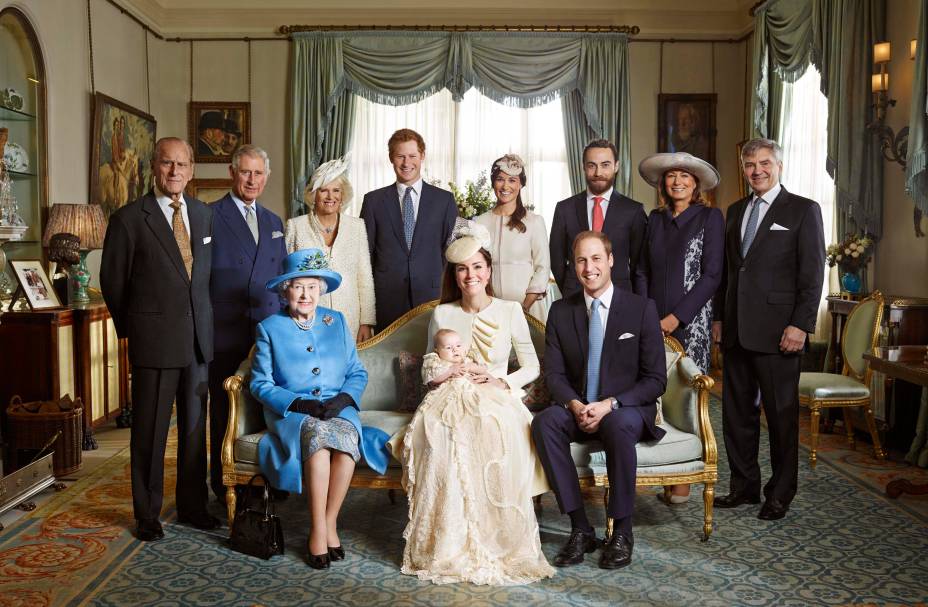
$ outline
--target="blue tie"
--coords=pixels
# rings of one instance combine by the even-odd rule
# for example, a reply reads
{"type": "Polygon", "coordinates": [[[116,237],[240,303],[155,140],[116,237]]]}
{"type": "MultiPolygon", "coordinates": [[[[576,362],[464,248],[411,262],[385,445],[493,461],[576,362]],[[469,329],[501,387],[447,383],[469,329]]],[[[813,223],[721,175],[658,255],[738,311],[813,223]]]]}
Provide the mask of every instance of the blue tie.
{"type": "Polygon", "coordinates": [[[592,301],[589,323],[589,334],[588,338],[589,346],[586,380],[587,380],[586,399],[588,403],[598,400],[600,369],[603,340],[603,331],[599,308],[602,304],[598,298],[592,301]]]}
{"type": "Polygon", "coordinates": [[[408,249],[411,250],[411,246],[415,227],[415,213],[412,198],[412,187],[407,187],[404,194],[402,205],[403,218],[404,234],[408,249]]]}
{"type": "Polygon", "coordinates": [[[748,220],[742,242],[741,252],[743,258],[746,256],[755,237],[757,228],[760,206],[763,200],[759,197],[754,199],[752,208],[748,220]]]}

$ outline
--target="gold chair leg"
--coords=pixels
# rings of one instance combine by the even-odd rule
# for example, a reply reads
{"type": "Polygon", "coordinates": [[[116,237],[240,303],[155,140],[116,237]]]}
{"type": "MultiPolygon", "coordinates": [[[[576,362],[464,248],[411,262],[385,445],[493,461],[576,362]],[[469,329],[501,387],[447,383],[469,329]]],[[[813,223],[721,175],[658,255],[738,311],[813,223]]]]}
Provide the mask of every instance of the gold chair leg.
{"type": "Polygon", "coordinates": [[[875,422],[875,420],[872,409],[869,405],[865,405],[865,414],[872,441],[873,442],[874,454],[877,459],[885,459],[885,452],[882,448],[875,422]]]}
{"type": "Polygon", "coordinates": [[[856,449],[853,423],[851,413],[849,408],[845,407],[842,410],[848,442],[850,449],[856,449]]]}
{"type": "Polygon", "coordinates": [[[226,486],[226,499],[228,523],[229,528],[231,533],[232,525],[234,521],[236,509],[236,497],[235,486],[226,486]]]}
{"type": "Polygon", "coordinates": [[[811,415],[810,430],[810,453],[809,457],[810,461],[810,465],[813,470],[816,467],[817,459],[817,453],[816,453],[819,435],[820,411],[818,404],[813,402],[810,408],[811,415]]]}
{"type": "Polygon", "coordinates": [[[712,531],[713,513],[714,483],[707,482],[704,486],[704,525],[702,542],[708,541],[712,531]]]}
{"type": "Polygon", "coordinates": [[[603,498],[606,517],[606,535],[605,539],[611,538],[613,531],[614,523],[613,519],[609,517],[608,508],[610,489],[609,487],[604,487],[604,496],[603,498]]]}

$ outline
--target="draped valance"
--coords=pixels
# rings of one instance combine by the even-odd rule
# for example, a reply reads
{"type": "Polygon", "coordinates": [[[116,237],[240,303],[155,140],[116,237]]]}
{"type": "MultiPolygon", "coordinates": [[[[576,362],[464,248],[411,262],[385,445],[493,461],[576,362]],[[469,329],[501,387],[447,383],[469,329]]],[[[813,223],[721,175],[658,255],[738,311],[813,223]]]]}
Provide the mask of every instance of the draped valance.
{"type": "Polygon", "coordinates": [[[630,179],[627,54],[627,35],[615,33],[361,31],[353,32],[311,32],[294,34],[292,43],[291,80],[292,121],[291,164],[292,194],[291,215],[298,214],[302,203],[302,191],[312,172],[324,158],[334,121],[338,121],[335,108],[348,92],[381,104],[396,105],[413,104],[447,87],[456,101],[471,87],[500,103],[526,108],[540,105],[576,91],[585,126],[594,136],[609,139],[618,146],[620,166],[616,187],[627,192],[630,179]]]}

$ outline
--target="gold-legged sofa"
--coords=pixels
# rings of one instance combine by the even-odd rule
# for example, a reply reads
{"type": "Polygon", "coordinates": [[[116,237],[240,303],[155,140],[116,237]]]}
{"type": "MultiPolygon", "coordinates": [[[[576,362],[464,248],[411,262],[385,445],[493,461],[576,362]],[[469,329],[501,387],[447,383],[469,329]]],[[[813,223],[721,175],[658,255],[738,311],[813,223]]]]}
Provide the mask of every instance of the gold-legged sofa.
{"type": "MultiPolygon", "coordinates": [[[[701,374],[693,361],[680,356],[668,373],[667,389],[663,397],[664,428],[668,433],[662,440],[637,444],[637,486],[654,486],[702,482],[705,486],[703,540],[708,539],[712,528],[712,501],[717,474],[717,447],[709,419],[709,392],[714,380],[701,374]]],[[[377,427],[392,435],[410,421],[412,414],[397,411],[398,389],[398,356],[401,351],[424,354],[430,315],[437,302],[429,302],[410,311],[381,333],[358,347],[359,355],[368,372],[368,384],[361,403],[362,425],[377,427]]],[[[235,514],[236,497],[233,487],[244,484],[259,471],[257,445],[265,430],[262,407],[249,393],[250,359],[243,362],[236,374],[225,381],[230,403],[229,421],[222,449],[223,480],[227,488],[227,506],[230,526],[235,514]]],[[[597,486],[609,490],[604,455],[597,442],[572,445],[572,453],[583,486],[597,486]]],[[[402,489],[400,464],[392,459],[387,474],[379,475],[361,464],[355,473],[350,486],[393,490],[402,489]]],[[[528,316],[531,336],[540,360],[544,350],[544,325],[535,318],[528,316]]],[[[664,344],[668,352],[682,353],[679,343],[669,337],[664,344]]]]}

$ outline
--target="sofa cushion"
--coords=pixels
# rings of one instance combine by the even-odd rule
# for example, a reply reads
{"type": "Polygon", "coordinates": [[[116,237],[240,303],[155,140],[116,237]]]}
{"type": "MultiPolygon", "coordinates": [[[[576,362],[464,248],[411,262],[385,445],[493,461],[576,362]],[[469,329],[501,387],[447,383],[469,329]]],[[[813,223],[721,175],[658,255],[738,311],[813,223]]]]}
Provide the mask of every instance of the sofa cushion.
{"type": "MultiPolygon", "coordinates": [[[[679,464],[702,459],[702,445],[698,436],[684,432],[665,422],[661,427],[667,432],[660,441],[639,442],[636,446],[637,462],[638,469],[679,464]]],[[[606,470],[605,454],[599,441],[591,441],[584,443],[571,443],[571,455],[581,475],[604,474],[606,470]]]]}
{"type": "MultiPolygon", "coordinates": [[[[537,412],[551,404],[552,401],[544,377],[544,370],[543,361],[539,360],[539,376],[534,380],[523,386],[524,395],[523,402],[531,411],[537,412]]],[[[519,368],[518,360],[514,352],[509,359],[507,372],[511,374],[519,368]]]]}
{"type": "MultiPolygon", "coordinates": [[[[665,352],[665,362],[667,374],[669,376],[673,367],[682,356],[683,354],[669,350],[665,352]]],[[[662,406],[663,396],[657,398],[656,407],[656,414],[655,423],[661,426],[664,422],[662,411],[662,406]]]]}
{"type": "Polygon", "coordinates": [[[421,377],[421,372],[423,356],[406,351],[400,351],[397,357],[398,366],[397,379],[397,411],[403,413],[413,413],[422,401],[427,391],[421,377]]]}

